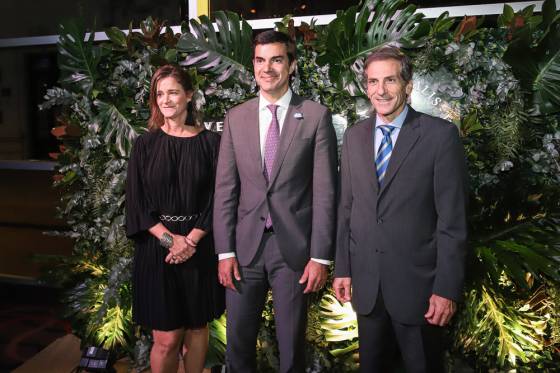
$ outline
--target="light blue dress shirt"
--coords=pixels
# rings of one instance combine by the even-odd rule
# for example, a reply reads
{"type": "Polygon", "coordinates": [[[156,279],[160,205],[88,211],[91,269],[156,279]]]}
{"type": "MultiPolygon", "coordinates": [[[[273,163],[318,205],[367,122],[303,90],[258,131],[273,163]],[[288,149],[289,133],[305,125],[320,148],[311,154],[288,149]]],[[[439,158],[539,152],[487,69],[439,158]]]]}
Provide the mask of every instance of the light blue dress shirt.
{"type": "Polygon", "coordinates": [[[377,127],[384,125],[388,125],[392,126],[396,128],[391,134],[392,145],[394,149],[399,134],[405,119],[407,115],[409,110],[406,104],[403,111],[395,118],[393,122],[389,123],[384,123],[380,117],[376,115],[376,124],[375,122],[376,132],[374,138],[374,154],[376,159],[383,136],[382,130],[377,127]]]}

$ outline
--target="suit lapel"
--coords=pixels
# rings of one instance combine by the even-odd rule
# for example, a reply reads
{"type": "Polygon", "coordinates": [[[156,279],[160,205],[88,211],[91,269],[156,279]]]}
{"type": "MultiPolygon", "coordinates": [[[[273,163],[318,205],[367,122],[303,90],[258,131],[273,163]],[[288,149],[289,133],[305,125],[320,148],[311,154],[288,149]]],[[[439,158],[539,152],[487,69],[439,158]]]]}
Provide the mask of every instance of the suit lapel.
{"type": "Polygon", "coordinates": [[[302,123],[302,119],[296,119],[293,114],[299,111],[303,102],[302,98],[293,93],[286,115],[280,136],[280,142],[276,154],[270,178],[269,187],[273,184],[278,174],[296,131],[298,127],[302,123]]]}
{"type": "Polygon", "coordinates": [[[398,171],[402,163],[420,137],[420,131],[418,130],[419,122],[417,118],[417,114],[413,109],[409,107],[409,111],[399,134],[395,145],[393,149],[382,187],[379,192],[380,196],[390,184],[393,178],[398,171]]]}
{"type": "Polygon", "coordinates": [[[375,118],[369,118],[368,125],[364,127],[364,133],[359,137],[359,141],[360,147],[359,151],[364,153],[366,157],[361,157],[358,159],[363,159],[365,163],[361,169],[366,170],[365,175],[367,175],[375,193],[377,193],[378,185],[377,176],[375,170],[374,136],[375,134],[375,118]]]}
{"type": "Polygon", "coordinates": [[[260,176],[258,178],[265,186],[266,182],[262,170],[262,157],[260,147],[259,117],[259,109],[258,105],[259,101],[258,97],[247,102],[244,116],[247,118],[245,130],[245,136],[246,142],[252,163],[252,167],[254,168],[256,174],[260,176]]]}

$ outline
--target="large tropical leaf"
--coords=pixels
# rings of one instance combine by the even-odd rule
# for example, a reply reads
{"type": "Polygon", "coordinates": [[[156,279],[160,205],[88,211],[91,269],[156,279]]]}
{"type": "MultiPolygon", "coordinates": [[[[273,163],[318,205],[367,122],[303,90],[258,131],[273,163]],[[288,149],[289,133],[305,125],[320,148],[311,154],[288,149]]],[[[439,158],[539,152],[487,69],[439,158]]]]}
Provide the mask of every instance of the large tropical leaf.
{"type": "Polygon", "coordinates": [[[538,288],[530,299],[518,307],[491,288],[483,286],[477,290],[471,290],[467,295],[464,306],[454,332],[456,346],[464,353],[476,355],[477,359],[489,361],[491,366],[515,368],[521,362],[525,363],[542,358],[539,354],[545,346],[545,335],[551,310],[554,305],[548,304],[544,306],[537,304],[534,299],[545,296],[543,288],[538,288]]]}
{"type": "Polygon", "coordinates": [[[324,331],[324,336],[326,341],[337,344],[335,348],[329,351],[334,356],[344,355],[350,352],[357,350],[358,346],[358,338],[357,317],[350,303],[341,304],[332,294],[325,294],[322,298],[319,305],[321,311],[322,319],[321,327],[324,331]]]}
{"type": "Polygon", "coordinates": [[[432,23],[431,28],[430,34],[429,34],[431,38],[437,38],[445,40],[445,33],[448,33],[455,22],[454,18],[449,17],[449,12],[445,11],[438,16],[436,20],[432,23]]]}
{"type": "Polygon", "coordinates": [[[92,92],[93,87],[98,75],[97,68],[102,56],[102,49],[94,45],[94,34],[92,31],[87,40],[85,27],[80,23],[76,21],[69,21],[60,25],[60,32],[58,44],[59,60],[59,67],[61,71],[61,83],[76,86],[82,91],[77,93],[84,93],[89,96],[92,92]]]}
{"type": "Polygon", "coordinates": [[[533,25],[528,24],[516,33],[504,56],[504,60],[511,65],[516,75],[520,80],[523,86],[531,93],[533,106],[532,111],[534,115],[560,113],[560,13],[555,9],[554,0],[547,0],[543,6],[548,12],[540,26],[543,37],[537,40],[538,44],[533,47],[535,34],[533,25]]]}
{"type": "Polygon", "coordinates": [[[560,111],[560,22],[556,22],[551,28],[545,39],[544,38],[538,48],[537,53],[539,57],[538,65],[538,72],[533,83],[534,97],[533,102],[539,112],[545,114],[556,113],[560,111]]]}
{"type": "Polygon", "coordinates": [[[112,350],[120,346],[127,346],[128,341],[133,333],[132,322],[132,311],[130,307],[124,308],[119,305],[115,305],[107,310],[106,314],[101,323],[97,327],[95,334],[97,343],[102,343],[103,347],[107,349],[112,350]]]}
{"type": "Polygon", "coordinates": [[[394,44],[406,47],[415,47],[420,45],[424,42],[424,38],[430,31],[429,23],[423,19],[424,14],[415,14],[416,7],[412,5],[405,6],[405,0],[371,0],[365,2],[359,11],[355,5],[344,11],[338,11],[337,16],[327,27],[324,52],[317,58],[317,62],[321,65],[329,64],[329,73],[331,80],[337,84],[339,88],[347,89],[353,96],[361,93],[361,63],[362,59],[375,49],[388,44],[394,44]]]}
{"type": "Polygon", "coordinates": [[[225,353],[227,341],[226,334],[226,314],[224,314],[218,319],[216,319],[209,323],[209,331],[210,337],[208,351],[206,357],[205,367],[209,368],[223,364],[225,360],[225,353]]]}
{"type": "Polygon", "coordinates": [[[137,129],[135,129],[128,119],[117,107],[112,104],[104,102],[100,100],[96,100],[94,103],[99,110],[99,116],[98,116],[101,132],[104,138],[104,142],[109,146],[113,144],[115,145],[119,155],[123,157],[128,157],[132,144],[138,135],[137,129]]]}
{"type": "Polygon", "coordinates": [[[214,25],[206,15],[199,17],[199,21],[192,19],[190,24],[191,33],[183,33],[177,45],[178,50],[188,53],[187,58],[181,63],[184,65],[193,66],[202,71],[208,71],[218,75],[215,79],[218,83],[226,80],[235,74],[241,81],[246,82],[250,81],[251,75],[252,41],[252,28],[245,20],[241,20],[237,14],[229,11],[219,11],[214,14],[218,33],[214,28],[214,25]]]}
{"type": "Polygon", "coordinates": [[[494,287],[499,287],[505,277],[515,285],[516,289],[523,290],[528,290],[529,286],[526,279],[527,272],[535,278],[546,279],[556,282],[560,282],[560,268],[559,264],[560,252],[560,221],[556,217],[545,218],[523,221],[500,232],[496,232],[490,237],[472,242],[477,257],[470,275],[480,281],[489,281],[494,287]]]}

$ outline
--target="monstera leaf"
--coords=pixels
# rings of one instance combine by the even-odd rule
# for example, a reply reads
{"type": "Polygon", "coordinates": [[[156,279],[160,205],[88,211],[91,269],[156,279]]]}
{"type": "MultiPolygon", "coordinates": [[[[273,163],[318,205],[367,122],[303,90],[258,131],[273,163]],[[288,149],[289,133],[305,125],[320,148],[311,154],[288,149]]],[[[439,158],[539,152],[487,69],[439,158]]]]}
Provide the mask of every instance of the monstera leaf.
{"type": "Polygon", "coordinates": [[[121,110],[114,105],[97,99],[93,104],[99,109],[98,122],[105,142],[110,149],[113,145],[114,146],[119,155],[123,157],[129,156],[132,144],[139,134],[136,128],[131,124],[129,120],[121,110]]]}
{"type": "Polygon", "coordinates": [[[324,331],[324,336],[326,341],[331,343],[340,344],[329,352],[334,356],[344,355],[350,352],[357,350],[358,346],[358,339],[357,318],[350,303],[341,304],[332,294],[327,293],[322,298],[320,302],[320,312],[323,319],[321,327],[324,331]]]}
{"type": "Polygon", "coordinates": [[[223,82],[235,74],[243,82],[248,83],[251,79],[252,39],[252,29],[246,21],[240,19],[238,15],[232,12],[219,11],[214,14],[218,31],[217,33],[210,19],[206,16],[199,17],[199,22],[194,19],[190,21],[191,33],[187,32],[182,35],[177,45],[178,50],[189,53],[187,57],[181,64],[189,66],[193,66],[202,71],[209,71],[217,75],[216,82],[223,82]]]}
{"type": "Polygon", "coordinates": [[[529,24],[517,31],[504,56],[504,60],[512,66],[515,74],[520,80],[523,86],[531,93],[533,106],[532,113],[536,115],[559,113],[560,111],[560,12],[557,11],[553,0],[547,0],[543,5],[544,13],[543,22],[539,25],[543,36],[538,40],[534,40],[534,28],[529,24]]]}
{"type": "Polygon", "coordinates": [[[530,219],[508,228],[500,232],[496,232],[491,236],[478,240],[474,240],[470,243],[474,248],[474,252],[477,258],[470,271],[470,275],[479,280],[487,281],[497,288],[503,281],[505,275],[519,291],[527,290],[530,286],[527,281],[527,273],[531,274],[533,278],[559,282],[560,278],[559,262],[560,254],[560,218],[552,217],[530,219]]]}
{"type": "MultiPolygon", "coordinates": [[[[489,362],[503,369],[495,369],[495,371],[515,371],[515,367],[523,363],[534,362],[539,359],[539,352],[546,348],[547,342],[545,338],[547,331],[547,322],[554,306],[550,302],[541,310],[535,299],[546,299],[546,294],[541,286],[528,300],[523,301],[521,305],[516,305],[492,288],[482,286],[479,290],[472,289],[466,296],[465,302],[460,315],[456,320],[454,331],[454,343],[461,352],[489,362]]],[[[548,371],[536,369],[528,371],[548,371]]]]}
{"type": "Polygon", "coordinates": [[[415,47],[420,45],[425,41],[424,37],[430,32],[430,27],[422,14],[415,14],[416,7],[412,5],[404,6],[405,0],[370,0],[364,4],[357,15],[358,9],[355,5],[344,11],[337,11],[337,17],[328,25],[324,43],[326,47],[323,53],[317,58],[317,62],[321,65],[329,64],[329,73],[331,80],[336,83],[339,88],[347,89],[353,95],[360,95],[361,86],[360,82],[361,68],[359,62],[371,52],[377,48],[391,43],[406,47],[415,47]]]}
{"type": "Polygon", "coordinates": [[[70,21],[60,25],[60,32],[58,45],[59,59],[59,67],[61,71],[61,83],[76,87],[77,86],[82,92],[87,95],[91,94],[98,75],[97,68],[102,56],[102,49],[94,45],[94,32],[90,33],[88,40],[85,39],[86,33],[85,27],[80,23],[76,21],[70,21]]]}

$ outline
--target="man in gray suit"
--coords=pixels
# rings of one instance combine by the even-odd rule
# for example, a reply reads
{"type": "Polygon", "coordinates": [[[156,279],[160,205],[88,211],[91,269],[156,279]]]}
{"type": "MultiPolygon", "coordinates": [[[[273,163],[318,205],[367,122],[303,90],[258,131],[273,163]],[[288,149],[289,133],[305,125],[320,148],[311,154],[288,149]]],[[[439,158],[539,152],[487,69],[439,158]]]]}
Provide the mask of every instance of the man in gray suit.
{"type": "Polygon", "coordinates": [[[219,280],[226,287],[227,323],[227,347],[226,360],[229,373],[247,373],[256,371],[255,362],[256,340],[263,308],[268,289],[272,289],[273,302],[281,372],[304,372],[304,345],[307,311],[307,294],[319,290],[327,280],[327,268],[334,251],[336,196],[336,138],[329,111],[325,107],[295,95],[289,87],[289,78],[296,68],[294,42],[285,34],[274,31],[267,31],[255,36],[253,61],[255,77],[260,89],[258,97],[231,109],[226,115],[217,168],[214,208],[214,234],[216,250],[219,255],[219,280]]]}
{"type": "Polygon", "coordinates": [[[454,314],[463,289],[467,231],[466,214],[467,184],[465,156],[457,128],[449,122],[417,112],[407,105],[407,100],[412,91],[412,67],[410,61],[397,47],[384,47],[372,53],[365,62],[364,74],[368,96],[377,114],[354,125],[346,131],[342,150],[334,288],[337,298],[344,302],[351,300],[358,317],[361,372],[389,372],[395,338],[401,352],[407,372],[433,373],[443,371],[442,330],[454,314]]]}

